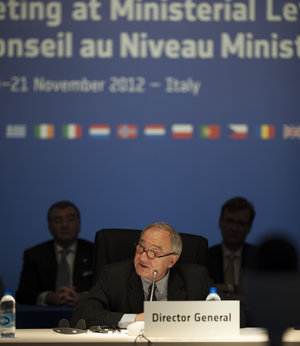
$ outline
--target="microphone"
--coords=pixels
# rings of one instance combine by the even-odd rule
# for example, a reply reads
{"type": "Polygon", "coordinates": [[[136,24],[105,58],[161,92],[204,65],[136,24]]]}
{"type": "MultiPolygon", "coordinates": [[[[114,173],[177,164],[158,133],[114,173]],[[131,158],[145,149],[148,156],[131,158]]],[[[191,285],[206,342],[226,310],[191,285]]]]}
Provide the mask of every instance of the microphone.
{"type": "Polygon", "coordinates": [[[153,276],[152,285],[150,299],[149,301],[152,302],[153,298],[154,289],[155,283],[158,273],[159,272],[155,269],[153,272],[153,276]]]}
{"type": "Polygon", "coordinates": [[[62,328],[70,328],[70,324],[68,320],[64,318],[60,320],[58,324],[59,327],[62,328]]]}
{"type": "Polygon", "coordinates": [[[87,328],[86,325],[86,321],[83,319],[79,319],[75,326],[75,329],[84,330],[88,329],[87,328]]]}

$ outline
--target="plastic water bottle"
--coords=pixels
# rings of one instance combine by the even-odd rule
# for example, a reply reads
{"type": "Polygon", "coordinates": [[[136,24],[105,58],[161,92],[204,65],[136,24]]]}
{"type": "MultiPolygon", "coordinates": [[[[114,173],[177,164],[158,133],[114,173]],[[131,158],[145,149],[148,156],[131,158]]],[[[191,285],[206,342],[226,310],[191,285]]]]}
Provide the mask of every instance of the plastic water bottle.
{"type": "Polygon", "coordinates": [[[1,331],[0,329],[1,334],[1,338],[14,338],[15,334],[15,300],[11,294],[11,292],[9,289],[5,289],[4,294],[0,302],[0,313],[1,331]]]}
{"type": "Polygon", "coordinates": [[[217,288],[215,287],[210,287],[209,293],[206,299],[206,301],[220,301],[221,299],[217,292],[217,288]]]}

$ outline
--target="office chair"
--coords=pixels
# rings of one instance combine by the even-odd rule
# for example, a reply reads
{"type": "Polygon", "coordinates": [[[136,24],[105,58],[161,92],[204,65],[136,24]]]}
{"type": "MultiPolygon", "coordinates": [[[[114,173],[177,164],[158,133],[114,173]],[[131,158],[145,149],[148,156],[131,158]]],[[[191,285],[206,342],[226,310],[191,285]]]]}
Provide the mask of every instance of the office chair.
{"type": "MultiPolygon", "coordinates": [[[[132,229],[116,229],[112,228],[110,229],[102,229],[96,232],[94,246],[94,266],[93,282],[95,283],[99,277],[102,267],[106,264],[117,262],[128,259],[133,258],[135,254],[135,245],[139,238],[142,230],[132,229]]],[[[182,239],[183,245],[182,253],[177,263],[194,263],[203,265],[207,265],[208,244],[208,240],[201,236],[192,234],[180,233],[182,239]]]]}

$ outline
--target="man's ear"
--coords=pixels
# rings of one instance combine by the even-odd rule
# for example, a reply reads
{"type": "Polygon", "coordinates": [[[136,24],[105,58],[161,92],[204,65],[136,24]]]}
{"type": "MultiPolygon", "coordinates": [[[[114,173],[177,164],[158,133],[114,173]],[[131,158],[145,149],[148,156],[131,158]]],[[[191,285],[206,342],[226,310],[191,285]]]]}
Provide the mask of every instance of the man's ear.
{"type": "Polygon", "coordinates": [[[169,263],[168,268],[169,268],[173,267],[179,258],[179,255],[175,254],[173,255],[172,256],[171,254],[169,263]]]}

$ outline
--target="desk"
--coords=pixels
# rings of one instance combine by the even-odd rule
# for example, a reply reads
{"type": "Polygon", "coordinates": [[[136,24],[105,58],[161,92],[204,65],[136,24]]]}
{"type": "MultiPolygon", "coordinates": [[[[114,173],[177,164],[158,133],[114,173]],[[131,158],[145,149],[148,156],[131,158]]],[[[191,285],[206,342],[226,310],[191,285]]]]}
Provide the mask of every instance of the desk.
{"type": "MultiPolygon", "coordinates": [[[[59,334],[50,329],[17,329],[15,339],[0,339],[0,345],[18,345],[22,346],[31,345],[53,346],[80,345],[93,345],[97,344],[113,346],[126,346],[126,344],[134,344],[136,337],[127,335],[125,329],[122,333],[104,334],[88,332],[83,334],[69,335],[59,334]]],[[[263,329],[251,328],[242,328],[239,336],[235,338],[205,337],[183,338],[176,338],[148,337],[154,346],[168,346],[172,345],[177,346],[207,345],[212,346],[268,346],[268,338],[267,334],[263,329]]],[[[300,331],[291,329],[286,332],[284,336],[284,345],[289,346],[300,346],[300,331]]],[[[144,339],[139,339],[138,343],[146,344],[148,342],[144,339]]]]}

